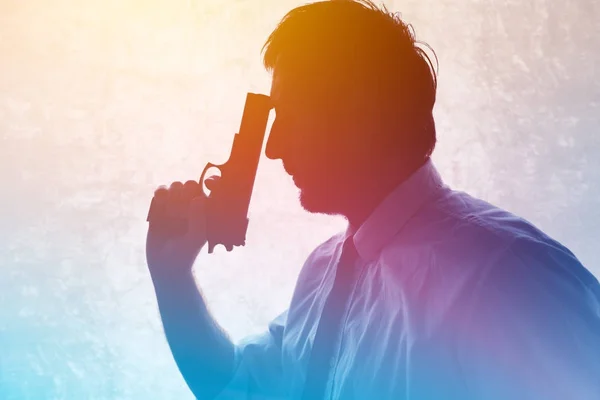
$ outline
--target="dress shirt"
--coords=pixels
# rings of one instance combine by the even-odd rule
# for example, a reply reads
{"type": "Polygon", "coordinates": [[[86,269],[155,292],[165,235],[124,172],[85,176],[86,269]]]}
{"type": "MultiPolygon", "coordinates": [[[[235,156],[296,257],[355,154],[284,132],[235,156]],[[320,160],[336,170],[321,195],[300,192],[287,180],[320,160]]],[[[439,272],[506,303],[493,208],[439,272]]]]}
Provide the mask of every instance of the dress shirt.
{"type": "Polygon", "coordinates": [[[311,400],[323,398],[327,387],[328,375],[335,361],[335,350],[347,304],[350,298],[356,271],[354,267],[358,257],[357,251],[352,236],[348,236],[345,240],[342,248],[341,257],[336,267],[336,274],[332,288],[329,293],[319,320],[317,330],[312,345],[311,354],[307,369],[307,373],[302,400],[311,400]]]}
{"type": "Polygon", "coordinates": [[[444,183],[430,160],[388,195],[356,232],[342,231],[320,245],[309,255],[300,272],[289,307],[271,322],[263,334],[249,336],[236,344],[235,375],[216,399],[301,399],[313,342],[328,294],[332,287],[343,242],[351,235],[359,256],[353,267],[352,289],[345,305],[340,332],[335,340],[327,378],[326,399],[354,400],[371,399],[417,400],[600,400],[600,284],[569,250],[525,220],[465,193],[453,190],[444,183]]]}

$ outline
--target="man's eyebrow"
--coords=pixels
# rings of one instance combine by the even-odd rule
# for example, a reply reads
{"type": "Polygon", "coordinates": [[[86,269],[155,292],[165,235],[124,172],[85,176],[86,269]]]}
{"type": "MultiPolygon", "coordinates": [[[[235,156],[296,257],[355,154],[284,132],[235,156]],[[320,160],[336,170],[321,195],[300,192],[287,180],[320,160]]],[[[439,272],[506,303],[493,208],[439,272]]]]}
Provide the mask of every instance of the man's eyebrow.
{"type": "Polygon", "coordinates": [[[274,101],[272,98],[271,101],[271,105],[272,109],[274,109],[277,114],[277,112],[281,113],[285,107],[280,101],[274,101]]]}
{"type": "Polygon", "coordinates": [[[271,105],[272,109],[274,109],[277,114],[287,114],[293,111],[295,106],[292,99],[284,96],[282,97],[279,92],[277,98],[271,97],[271,105]]]}

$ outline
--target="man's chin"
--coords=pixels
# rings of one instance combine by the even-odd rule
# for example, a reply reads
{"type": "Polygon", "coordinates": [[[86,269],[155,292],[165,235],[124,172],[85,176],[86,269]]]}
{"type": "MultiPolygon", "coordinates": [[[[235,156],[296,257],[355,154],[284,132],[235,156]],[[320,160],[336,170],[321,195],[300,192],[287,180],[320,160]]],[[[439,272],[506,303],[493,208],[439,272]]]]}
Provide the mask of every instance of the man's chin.
{"type": "Polygon", "coordinates": [[[301,205],[304,210],[310,213],[322,214],[331,215],[337,214],[336,208],[334,203],[334,199],[324,194],[318,195],[314,195],[314,193],[307,193],[305,189],[300,188],[299,200],[301,205]]]}

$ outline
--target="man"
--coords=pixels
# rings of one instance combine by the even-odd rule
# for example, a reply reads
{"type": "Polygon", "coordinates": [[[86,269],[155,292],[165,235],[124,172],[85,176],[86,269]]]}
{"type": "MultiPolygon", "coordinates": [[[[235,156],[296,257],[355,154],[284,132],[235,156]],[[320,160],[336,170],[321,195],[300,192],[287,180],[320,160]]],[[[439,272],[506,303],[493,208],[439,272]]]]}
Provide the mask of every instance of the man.
{"type": "MultiPolygon", "coordinates": [[[[193,393],[200,399],[582,399],[600,399],[600,285],[571,252],[526,221],[467,194],[451,190],[442,181],[430,159],[437,138],[432,113],[436,91],[436,75],[426,54],[418,48],[410,28],[397,17],[367,1],[325,1],[298,7],[287,14],[265,44],[264,65],[273,72],[271,95],[276,114],[265,152],[270,159],[280,159],[300,190],[300,203],[309,212],[344,215],[349,228],[316,248],[308,257],[300,273],[289,308],[271,323],[267,331],[234,345],[211,316],[192,276],[192,264],[206,241],[203,202],[197,182],[177,183],[156,190],[155,201],[165,204],[173,216],[183,211],[189,218],[189,232],[181,238],[165,237],[161,232],[161,221],[150,221],[147,255],[166,335],[177,364],[193,393]]],[[[213,178],[206,185],[215,189],[219,179],[213,178]]]]}

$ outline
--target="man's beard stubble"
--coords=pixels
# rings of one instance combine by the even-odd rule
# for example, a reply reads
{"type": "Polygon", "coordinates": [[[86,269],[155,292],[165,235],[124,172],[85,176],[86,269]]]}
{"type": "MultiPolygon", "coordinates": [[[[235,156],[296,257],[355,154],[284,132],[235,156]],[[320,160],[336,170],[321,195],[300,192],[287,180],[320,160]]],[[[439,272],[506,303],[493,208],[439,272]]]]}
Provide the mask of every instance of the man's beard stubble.
{"type": "Polygon", "coordinates": [[[298,182],[297,186],[299,189],[299,201],[303,209],[308,212],[312,213],[330,215],[337,215],[341,213],[343,208],[343,203],[345,199],[344,193],[346,192],[344,182],[339,179],[335,179],[329,176],[320,175],[317,179],[313,179],[308,182],[298,182]]]}

